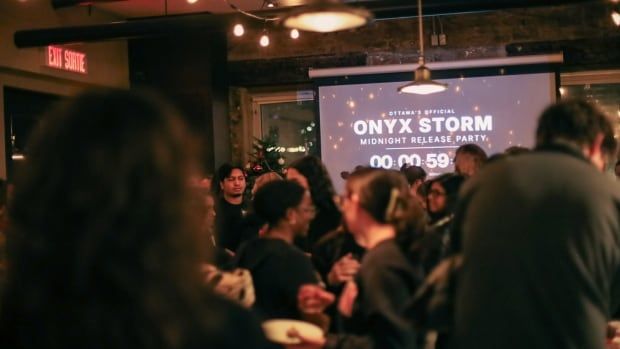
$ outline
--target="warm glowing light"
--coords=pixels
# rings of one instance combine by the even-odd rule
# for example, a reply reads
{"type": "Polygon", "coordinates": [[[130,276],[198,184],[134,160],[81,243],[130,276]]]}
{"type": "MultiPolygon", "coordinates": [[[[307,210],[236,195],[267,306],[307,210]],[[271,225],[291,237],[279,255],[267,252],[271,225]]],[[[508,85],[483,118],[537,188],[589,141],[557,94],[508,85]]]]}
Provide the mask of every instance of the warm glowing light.
{"type": "Polygon", "coordinates": [[[455,92],[460,92],[461,91],[461,87],[457,85],[455,88],[455,92]]]}
{"type": "Polygon", "coordinates": [[[566,94],[566,89],[564,87],[560,87],[559,90],[560,95],[563,96],[566,94]]]}
{"type": "Polygon", "coordinates": [[[419,60],[420,64],[414,72],[414,77],[413,81],[405,85],[398,88],[398,93],[403,93],[425,95],[441,92],[445,91],[447,88],[447,84],[436,82],[431,79],[431,72],[424,64],[424,60],[422,55],[419,60]]]}
{"type": "Polygon", "coordinates": [[[284,26],[298,29],[308,31],[325,33],[356,28],[365,25],[370,19],[371,15],[366,11],[359,11],[359,9],[336,9],[331,10],[321,9],[311,10],[292,15],[284,20],[284,26]]]}
{"type": "Polygon", "coordinates": [[[405,93],[425,95],[441,92],[446,90],[446,86],[441,84],[434,84],[430,83],[426,84],[421,83],[419,84],[410,84],[399,89],[399,92],[405,93]]]}
{"type": "Polygon", "coordinates": [[[263,34],[260,39],[259,44],[260,42],[260,46],[265,47],[269,46],[270,42],[270,40],[267,34],[263,34]]]}
{"type": "Polygon", "coordinates": [[[242,36],[244,33],[244,29],[243,25],[240,24],[236,24],[233,29],[233,34],[238,37],[242,36]]]}
{"type": "Polygon", "coordinates": [[[347,103],[350,108],[355,108],[355,102],[353,100],[349,100],[347,103]]]}
{"type": "Polygon", "coordinates": [[[300,35],[299,31],[296,29],[292,29],[290,33],[290,37],[293,39],[298,39],[300,35]]]}
{"type": "Polygon", "coordinates": [[[368,96],[368,98],[371,100],[375,98],[373,97],[375,97],[373,93],[370,93],[368,96]]]}
{"type": "Polygon", "coordinates": [[[190,4],[195,4],[198,0],[188,0],[186,1],[190,4]]]}
{"type": "Polygon", "coordinates": [[[611,14],[612,18],[613,21],[616,26],[620,26],[620,12],[616,10],[611,12],[613,13],[611,14]]]}

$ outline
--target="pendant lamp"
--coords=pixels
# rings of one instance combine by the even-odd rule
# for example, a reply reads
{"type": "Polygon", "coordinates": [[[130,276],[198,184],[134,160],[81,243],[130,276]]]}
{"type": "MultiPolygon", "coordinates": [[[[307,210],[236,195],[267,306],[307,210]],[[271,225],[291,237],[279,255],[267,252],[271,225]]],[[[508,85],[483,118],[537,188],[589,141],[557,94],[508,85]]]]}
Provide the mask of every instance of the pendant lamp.
{"type": "Polygon", "coordinates": [[[447,84],[441,83],[431,80],[431,71],[425,65],[424,51],[423,32],[422,5],[422,0],[418,0],[418,24],[419,34],[420,50],[419,65],[414,72],[414,78],[412,82],[398,88],[398,91],[404,93],[425,95],[445,91],[447,88],[447,84]]]}

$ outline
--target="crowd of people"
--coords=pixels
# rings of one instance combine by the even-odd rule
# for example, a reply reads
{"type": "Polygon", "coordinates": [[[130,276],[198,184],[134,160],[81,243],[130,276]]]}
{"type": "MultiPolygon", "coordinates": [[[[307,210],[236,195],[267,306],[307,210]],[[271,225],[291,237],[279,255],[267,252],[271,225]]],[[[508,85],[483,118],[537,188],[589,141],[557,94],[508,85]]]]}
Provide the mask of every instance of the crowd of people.
{"type": "Polygon", "coordinates": [[[464,144],[455,151],[454,172],[428,178],[423,168],[407,164],[397,171],[360,166],[341,174],[347,180],[343,194],[336,192],[326,168],[316,156],[306,156],[291,163],[284,176],[268,172],[249,184],[243,167],[224,163],[211,178],[202,175],[199,146],[175,109],[151,93],[117,90],[88,92],[67,102],[42,120],[28,145],[26,163],[16,177],[7,205],[1,205],[4,252],[0,250],[0,348],[276,348],[282,345],[268,340],[260,327],[262,321],[281,318],[307,321],[322,328],[326,336],[314,339],[294,330],[287,334],[296,341],[289,348],[365,349],[452,348],[614,348],[616,333],[610,322],[620,311],[620,186],[606,170],[617,164],[617,145],[611,121],[592,104],[574,99],[549,106],[539,118],[535,149],[513,148],[489,157],[477,144],[464,144]]]}

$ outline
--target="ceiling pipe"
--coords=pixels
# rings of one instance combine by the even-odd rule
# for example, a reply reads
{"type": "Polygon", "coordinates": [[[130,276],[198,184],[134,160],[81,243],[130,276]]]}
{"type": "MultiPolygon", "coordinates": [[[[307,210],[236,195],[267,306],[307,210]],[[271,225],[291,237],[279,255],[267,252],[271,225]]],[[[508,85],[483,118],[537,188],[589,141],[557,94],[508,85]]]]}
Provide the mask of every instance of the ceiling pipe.
{"type": "Polygon", "coordinates": [[[232,16],[228,15],[194,14],[192,15],[170,16],[115,22],[106,24],[25,30],[17,31],[14,35],[14,44],[19,48],[39,47],[54,44],[68,44],[72,43],[117,40],[125,39],[194,33],[198,30],[202,32],[223,30],[232,16]]]}
{"type": "Polygon", "coordinates": [[[126,0],[51,0],[52,6],[55,9],[67,7],[71,7],[81,5],[91,5],[94,3],[115,2],[124,1],[128,1],[126,0]]]}
{"type": "MultiPolygon", "coordinates": [[[[81,42],[116,40],[135,38],[182,34],[199,29],[203,31],[226,31],[229,24],[238,15],[234,14],[221,14],[201,13],[195,14],[154,17],[96,25],[64,27],[24,30],[18,31],[14,34],[15,45],[19,48],[38,47],[53,44],[65,44],[81,42]]],[[[603,2],[603,0],[549,0],[545,1],[525,0],[472,0],[468,1],[456,0],[429,0],[424,6],[424,13],[428,16],[448,14],[479,12],[525,7],[564,5],[592,2],[603,2]]],[[[366,0],[364,1],[348,1],[351,6],[362,6],[373,12],[376,19],[386,19],[412,17],[416,15],[417,7],[408,0],[366,0]]],[[[259,12],[268,14],[281,13],[283,9],[259,12]]]]}

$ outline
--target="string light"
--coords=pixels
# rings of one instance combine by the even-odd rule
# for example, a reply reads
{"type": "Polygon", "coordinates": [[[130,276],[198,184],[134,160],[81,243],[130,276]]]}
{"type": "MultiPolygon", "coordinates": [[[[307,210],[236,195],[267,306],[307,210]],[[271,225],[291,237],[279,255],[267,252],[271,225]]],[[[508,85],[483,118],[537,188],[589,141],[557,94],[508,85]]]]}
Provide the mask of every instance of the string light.
{"type": "Polygon", "coordinates": [[[266,31],[265,30],[260,38],[259,42],[260,46],[265,47],[269,46],[270,42],[269,36],[268,36],[266,31]]]}
{"type": "Polygon", "coordinates": [[[243,35],[245,31],[243,25],[239,24],[236,24],[233,29],[233,34],[238,37],[243,36],[243,35]]]}

